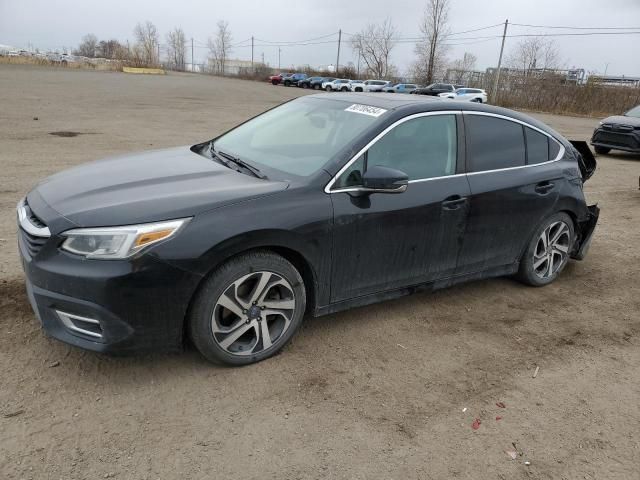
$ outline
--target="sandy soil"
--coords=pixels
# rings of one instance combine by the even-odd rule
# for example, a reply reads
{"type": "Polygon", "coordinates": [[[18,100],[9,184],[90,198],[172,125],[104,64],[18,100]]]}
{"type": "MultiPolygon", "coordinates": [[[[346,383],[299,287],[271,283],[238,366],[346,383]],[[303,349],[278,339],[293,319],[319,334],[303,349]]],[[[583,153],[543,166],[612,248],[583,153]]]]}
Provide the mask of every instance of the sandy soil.
{"type": "MultiPolygon", "coordinates": [[[[586,188],[589,200],[601,204],[601,220],[587,261],[571,263],[556,284],[537,290],[506,279],[477,282],[435,293],[419,295],[309,321],[280,356],[246,369],[212,367],[191,350],[179,355],[132,358],[110,358],[80,351],[44,337],[27,302],[16,250],[14,205],[37,180],[71,165],[116,153],[192,143],[206,139],[249,116],[299,94],[303,90],[193,75],[144,76],[0,65],[0,479],[162,478],[395,479],[638,479],[640,410],[640,193],[638,189],[640,158],[624,154],[599,157],[599,169],[586,188]],[[75,137],[52,136],[57,131],[79,132],[75,137]],[[515,444],[518,455],[514,461],[505,452],[515,444]],[[471,429],[475,418],[482,420],[478,430],[471,429]]],[[[537,115],[567,136],[587,139],[598,120],[537,115]]]]}

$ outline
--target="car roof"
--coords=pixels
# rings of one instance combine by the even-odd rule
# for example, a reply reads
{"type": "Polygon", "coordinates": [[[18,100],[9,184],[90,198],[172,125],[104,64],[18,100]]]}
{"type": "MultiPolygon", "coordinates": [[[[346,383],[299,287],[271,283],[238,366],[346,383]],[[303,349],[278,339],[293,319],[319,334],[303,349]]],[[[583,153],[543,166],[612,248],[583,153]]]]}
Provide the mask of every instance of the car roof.
{"type": "Polygon", "coordinates": [[[417,95],[385,95],[378,93],[367,93],[337,92],[335,93],[323,93],[310,95],[304,98],[316,98],[326,100],[335,100],[357,104],[362,104],[385,109],[398,111],[407,110],[407,115],[424,112],[446,110],[477,111],[506,116],[535,126],[561,139],[563,137],[547,125],[529,116],[513,110],[480,103],[444,99],[440,97],[417,95]]]}

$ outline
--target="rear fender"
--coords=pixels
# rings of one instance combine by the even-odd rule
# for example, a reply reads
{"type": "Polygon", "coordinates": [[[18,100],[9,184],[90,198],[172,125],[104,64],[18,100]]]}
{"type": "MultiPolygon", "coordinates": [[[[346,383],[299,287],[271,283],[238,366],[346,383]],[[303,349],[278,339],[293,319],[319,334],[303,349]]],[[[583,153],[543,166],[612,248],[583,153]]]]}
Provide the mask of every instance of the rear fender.
{"type": "Polygon", "coordinates": [[[597,163],[595,158],[588,145],[585,141],[570,140],[570,142],[574,148],[581,173],[583,182],[589,179],[594,173],[596,169],[597,163]]]}

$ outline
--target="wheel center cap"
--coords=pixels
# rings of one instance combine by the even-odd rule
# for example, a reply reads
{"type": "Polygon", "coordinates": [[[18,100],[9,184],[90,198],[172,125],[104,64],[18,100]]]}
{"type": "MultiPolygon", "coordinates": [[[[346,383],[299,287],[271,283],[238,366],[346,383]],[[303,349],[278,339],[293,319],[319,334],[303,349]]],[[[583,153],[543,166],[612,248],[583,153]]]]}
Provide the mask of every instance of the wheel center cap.
{"type": "Polygon", "coordinates": [[[257,306],[253,305],[255,306],[251,306],[248,311],[248,317],[251,319],[255,319],[259,317],[260,317],[261,311],[261,309],[257,306]]]}

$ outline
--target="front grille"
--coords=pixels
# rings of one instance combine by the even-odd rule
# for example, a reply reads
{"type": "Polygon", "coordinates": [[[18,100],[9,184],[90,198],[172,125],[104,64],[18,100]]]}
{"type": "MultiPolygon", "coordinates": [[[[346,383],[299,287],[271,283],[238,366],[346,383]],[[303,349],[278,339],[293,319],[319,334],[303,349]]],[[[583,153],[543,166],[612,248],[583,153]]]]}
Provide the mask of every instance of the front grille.
{"type": "Polygon", "coordinates": [[[38,254],[49,239],[50,234],[46,224],[31,210],[25,198],[18,207],[19,212],[20,238],[25,250],[32,258],[38,254]]]}
{"type": "Polygon", "coordinates": [[[30,256],[33,257],[38,254],[49,238],[47,237],[40,237],[32,235],[21,229],[21,234],[25,248],[26,248],[30,256]]]}

